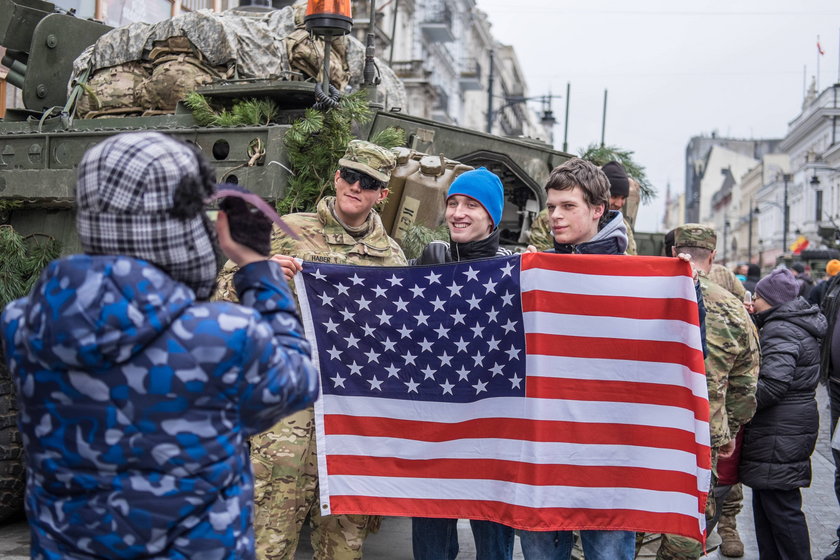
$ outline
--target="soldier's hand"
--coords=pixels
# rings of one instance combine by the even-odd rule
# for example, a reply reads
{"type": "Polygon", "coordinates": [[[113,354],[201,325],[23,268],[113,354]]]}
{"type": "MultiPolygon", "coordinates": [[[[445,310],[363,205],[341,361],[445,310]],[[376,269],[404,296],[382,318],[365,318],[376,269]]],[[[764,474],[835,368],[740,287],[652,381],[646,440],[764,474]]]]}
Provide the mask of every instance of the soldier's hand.
{"type": "Polygon", "coordinates": [[[273,255],[270,260],[278,263],[282,268],[287,281],[291,282],[296,273],[302,270],[302,266],[298,260],[298,259],[284,255],[273,255]]]}
{"type": "Polygon", "coordinates": [[[266,258],[254,250],[233,240],[230,234],[229,224],[227,216],[224,211],[219,211],[217,216],[216,225],[216,230],[220,246],[224,254],[241,268],[254,262],[266,260],[266,258]]]}
{"type": "Polygon", "coordinates": [[[533,245],[528,245],[524,252],[530,253],[534,253],[538,252],[538,249],[533,245]]]}
{"type": "Polygon", "coordinates": [[[698,272],[692,260],[692,255],[685,253],[679,253],[676,257],[689,263],[692,269],[693,279],[695,286],[699,281],[698,272]]]}
{"type": "Polygon", "coordinates": [[[722,446],[718,448],[718,459],[724,459],[728,458],[732,456],[735,450],[735,445],[736,441],[734,438],[722,446]]]}

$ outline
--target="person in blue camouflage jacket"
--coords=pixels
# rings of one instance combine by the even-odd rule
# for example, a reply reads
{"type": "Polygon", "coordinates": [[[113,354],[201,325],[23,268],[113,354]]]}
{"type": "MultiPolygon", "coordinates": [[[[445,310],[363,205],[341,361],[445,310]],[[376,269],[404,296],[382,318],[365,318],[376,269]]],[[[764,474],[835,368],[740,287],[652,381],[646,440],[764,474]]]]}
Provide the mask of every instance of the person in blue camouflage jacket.
{"type": "Polygon", "coordinates": [[[46,267],[30,295],[9,304],[2,315],[2,335],[9,367],[15,376],[27,469],[26,509],[31,529],[32,558],[100,558],[249,559],[255,557],[252,523],[253,481],[247,439],[313,402],[319,389],[292,297],[279,266],[231,238],[226,214],[220,211],[216,229],[221,250],[241,266],[234,280],[242,305],[207,301],[214,287],[217,268],[214,231],[202,208],[214,187],[209,168],[194,148],[158,133],[118,134],[87,151],[79,166],[77,230],[85,253],[56,260],[46,267]]]}

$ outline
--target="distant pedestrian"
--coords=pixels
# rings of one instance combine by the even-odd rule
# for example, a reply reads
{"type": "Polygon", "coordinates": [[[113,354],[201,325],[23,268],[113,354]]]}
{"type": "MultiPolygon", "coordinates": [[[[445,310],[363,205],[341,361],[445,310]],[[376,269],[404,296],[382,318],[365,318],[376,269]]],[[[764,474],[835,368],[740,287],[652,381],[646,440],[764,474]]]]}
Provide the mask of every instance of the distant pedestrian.
{"type": "Polygon", "coordinates": [[[810,303],[815,304],[822,307],[825,294],[827,290],[828,284],[840,271],[840,260],[834,259],[827,262],[825,269],[826,271],[826,276],[817,283],[807,298],[810,303]]]}
{"type": "Polygon", "coordinates": [[[742,483],[752,488],[754,520],[760,558],[810,559],[810,543],[807,524],[802,508],[801,488],[811,484],[810,457],[814,449],[818,433],[819,421],[815,392],[819,380],[820,342],[827,330],[826,320],[817,307],[798,296],[799,285],[790,270],[782,268],[773,271],[758,283],[753,301],[753,312],[758,327],[762,354],[756,395],[757,411],[745,428],[740,467],[742,483]]]}
{"type": "MultiPolygon", "coordinates": [[[[840,275],[835,275],[828,281],[822,303],[822,310],[828,322],[828,329],[821,350],[821,381],[827,385],[830,404],[830,434],[834,434],[840,415],[840,329],[837,324],[840,319],[840,275]]],[[[840,452],[832,446],[832,451],[835,467],[834,486],[836,498],[840,505],[840,452]]],[[[840,560],[840,525],[835,532],[838,539],[835,550],[824,559],[826,560],[840,560]]]]}
{"type": "Polygon", "coordinates": [[[744,288],[754,294],[757,282],[760,280],[761,274],[761,270],[758,264],[752,263],[748,265],[747,272],[746,280],[743,282],[744,288]]]}
{"type": "Polygon", "coordinates": [[[111,137],[87,151],[79,165],[76,193],[78,234],[84,253],[56,260],[47,266],[29,296],[10,303],[2,315],[3,340],[10,371],[15,374],[27,471],[26,510],[31,529],[31,558],[173,558],[254,559],[253,484],[247,437],[271,427],[280,418],[313,402],[319,387],[291,295],[280,266],[232,239],[225,212],[219,212],[216,228],[221,249],[242,267],[235,280],[244,305],[207,302],[216,280],[215,234],[203,206],[215,187],[209,166],[192,146],[158,133],[132,133],[111,137]]]}
{"type": "Polygon", "coordinates": [[[801,262],[798,261],[793,263],[790,268],[797,280],[799,287],[799,295],[807,300],[810,293],[814,286],[815,282],[811,276],[808,268],[801,262]]]}

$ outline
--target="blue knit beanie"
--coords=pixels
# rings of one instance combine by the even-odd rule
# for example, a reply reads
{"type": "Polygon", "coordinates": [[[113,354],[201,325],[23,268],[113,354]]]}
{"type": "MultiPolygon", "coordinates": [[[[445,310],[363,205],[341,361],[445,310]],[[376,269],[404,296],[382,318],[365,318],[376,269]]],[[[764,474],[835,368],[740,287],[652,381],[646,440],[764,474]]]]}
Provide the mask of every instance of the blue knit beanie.
{"type": "Polygon", "coordinates": [[[479,202],[487,212],[493,222],[494,229],[498,227],[502,214],[504,203],[504,191],[501,181],[498,176],[481,166],[480,168],[466,172],[458,176],[449,187],[447,195],[447,200],[454,195],[465,195],[479,202]]]}

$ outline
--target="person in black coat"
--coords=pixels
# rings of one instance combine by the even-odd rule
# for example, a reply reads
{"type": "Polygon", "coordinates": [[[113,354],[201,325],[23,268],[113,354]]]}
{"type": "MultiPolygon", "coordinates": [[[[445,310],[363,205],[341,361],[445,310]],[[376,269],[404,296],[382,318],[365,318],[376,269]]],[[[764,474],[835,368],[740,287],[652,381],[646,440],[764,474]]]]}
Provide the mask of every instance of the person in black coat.
{"type": "Polygon", "coordinates": [[[746,280],[742,282],[743,286],[747,291],[754,292],[757,284],[760,278],[761,271],[759,265],[753,263],[748,265],[748,268],[746,280]]]}
{"type": "Polygon", "coordinates": [[[802,501],[800,488],[809,486],[811,481],[810,457],[815,447],[819,425],[819,420],[815,392],[819,379],[820,357],[820,343],[826,332],[827,322],[818,308],[798,296],[799,286],[793,274],[787,269],[776,269],[757,283],[753,306],[754,318],[759,330],[762,357],[756,394],[757,412],[745,428],[740,467],[740,480],[753,489],[754,520],[760,557],[764,559],[811,559],[807,523],[801,508],[802,501]]]}

